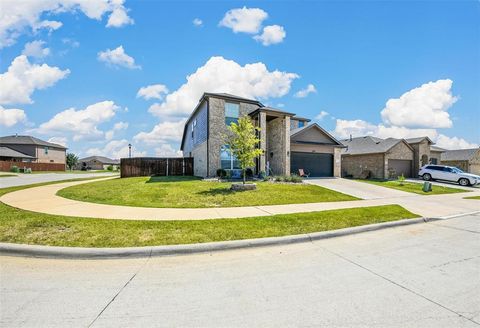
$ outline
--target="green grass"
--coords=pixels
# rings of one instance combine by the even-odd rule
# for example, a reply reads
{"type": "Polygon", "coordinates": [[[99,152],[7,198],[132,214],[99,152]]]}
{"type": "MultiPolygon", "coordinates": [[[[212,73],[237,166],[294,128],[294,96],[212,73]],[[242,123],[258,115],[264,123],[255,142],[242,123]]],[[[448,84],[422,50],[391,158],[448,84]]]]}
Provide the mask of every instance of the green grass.
{"type": "Polygon", "coordinates": [[[0,178],[7,177],[13,177],[18,175],[16,174],[0,174],[0,178]]]}
{"type": "Polygon", "coordinates": [[[464,197],[464,199],[469,199],[480,200],[480,196],[474,196],[470,197],[464,197]]]}
{"type": "Polygon", "coordinates": [[[43,174],[48,173],[75,174],[80,174],[99,173],[115,173],[119,174],[119,171],[100,170],[92,171],[72,170],[67,170],[63,171],[32,171],[32,174],[43,174]]]}
{"type": "Polygon", "coordinates": [[[257,190],[253,191],[235,192],[229,190],[231,183],[212,182],[190,177],[138,177],[132,178],[115,179],[90,183],[69,187],[59,191],[58,195],[68,198],[83,201],[106,204],[147,207],[174,208],[232,207],[305,203],[343,201],[356,200],[357,198],[315,185],[301,184],[284,184],[265,182],[257,182],[257,190]]]}
{"type": "Polygon", "coordinates": [[[395,189],[407,192],[414,193],[422,195],[433,195],[454,193],[467,192],[469,191],[467,190],[447,187],[435,185],[432,185],[432,192],[423,192],[422,188],[424,184],[418,183],[403,182],[402,186],[398,181],[384,180],[363,180],[359,179],[358,181],[372,184],[393,189],[395,189]]]}
{"type": "MultiPolygon", "coordinates": [[[[117,247],[167,245],[197,243],[291,235],[316,232],[417,217],[418,216],[397,205],[393,205],[303,213],[234,219],[190,220],[186,221],[145,221],[111,220],[60,216],[33,212],[17,209],[0,202],[0,242],[60,246],[85,247],[117,247]]],[[[45,184],[6,188],[0,189],[0,196],[8,192],[45,184]]]]}

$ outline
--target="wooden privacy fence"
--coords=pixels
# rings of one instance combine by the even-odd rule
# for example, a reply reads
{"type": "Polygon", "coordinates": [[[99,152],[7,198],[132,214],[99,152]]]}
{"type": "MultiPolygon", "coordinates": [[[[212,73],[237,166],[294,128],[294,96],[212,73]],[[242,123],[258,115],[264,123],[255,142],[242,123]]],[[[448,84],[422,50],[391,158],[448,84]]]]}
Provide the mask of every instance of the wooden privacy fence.
{"type": "Polygon", "coordinates": [[[177,158],[161,158],[139,157],[137,158],[122,158],[120,164],[120,172],[122,178],[126,177],[149,176],[155,175],[166,176],[172,176],[193,175],[193,157],[177,158]]]}
{"type": "Polygon", "coordinates": [[[35,163],[25,162],[5,161],[0,161],[0,171],[10,171],[11,166],[16,166],[21,169],[25,168],[29,168],[33,171],[65,171],[66,167],[65,168],[65,164],[55,163],[35,163]]]}

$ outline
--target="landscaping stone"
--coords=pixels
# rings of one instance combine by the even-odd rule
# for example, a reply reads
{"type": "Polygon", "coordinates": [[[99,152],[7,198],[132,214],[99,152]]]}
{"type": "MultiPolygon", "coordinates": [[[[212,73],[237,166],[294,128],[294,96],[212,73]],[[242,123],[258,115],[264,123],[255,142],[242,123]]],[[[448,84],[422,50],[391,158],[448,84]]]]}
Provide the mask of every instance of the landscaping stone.
{"type": "Polygon", "coordinates": [[[256,184],[254,183],[249,183],[245,184],[241,183],[235,183],[234,185],[233,183],[230,189],[234,191],[243,191],[252,190],[256,190],[256,184]]]}

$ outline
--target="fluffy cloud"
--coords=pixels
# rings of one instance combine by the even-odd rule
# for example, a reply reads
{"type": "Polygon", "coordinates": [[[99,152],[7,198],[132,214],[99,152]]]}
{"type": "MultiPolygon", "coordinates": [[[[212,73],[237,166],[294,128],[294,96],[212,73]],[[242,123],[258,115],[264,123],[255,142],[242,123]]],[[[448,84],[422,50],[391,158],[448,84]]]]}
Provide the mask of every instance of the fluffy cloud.
{"type": "MultiPolygon", "coordinates": [[[[97,155],[104,156],[116,159],[128,157],[129,153],[128,145],[129,143],[125,138],[120,140],[112,140],[107,143],[104,147],[100,148],[97,147],[88,149],[85,153],[89,156],[97,155]]],[[[145,156],[147,152],[137,150],[136,147],[132,147],[132,156],[135,157],[145,156]]]]}
{"type": "Polygon", "coordinates": [[[139,143],[142,143],[148,145],[156,145],[168,142],[170,141],[179,142],[182,136],[184,125],[186,120],[182,118],[182,120],[174,122],[169,121],[160,123],[154,126],[154,128],[149,132],[141,132],[134,136],[134,140],[139,143]]]}
{"type": "Polygon", "coordinates": [[[127,9],[123,6],[124,0],[43,0],[39,1],[19,0],[2,0],[0,3],[0,49],[14,44],[19,36],[26,31],[30,30],[35,33],[40,30],[55,30],[61,27],[62,23],[59,21],[44,19],[46,17],[50,18],[57,14],[81,12],[91,19],[101,20],[104,15],[110,13],[109,18],[107,23],[107,27],[119,27],[128,24],[132,24],[133,20],[127,15],[127,9]]]}
{"type": "Polygon", "coordinates": [[[383,123],[379,124],[375,124],[360,120],[347,120],[337,119],[334,134],[340,138],[348,138],[351,134],[355,137],[369,135],[384,138],[392,137],[395,138],[409,138],[423,136],[427,136],[440,147],[448,149],[475,148],[479,146],[478,145],[457,137],[449,137],[438,132],[436,128],[451,127],[452,123],[447,112],[447,111],[457,99],[451,92],[452,81],[448,79],[424,84],[403,94],[400,98],[388,100],[386,106],[381,113],[383,123]]]}
{"type": "Polygon", "coordinates": [[[27,117],[24,111],[20,109],[6,109],[1,106],[0,107],[0,126],[10,127],[22,122],[26,122],[27,118],[27,117]]]}
{"type": "Polygon", "coordinates": [[[322,110],[319,114],[315,116],[315,120],[321,121],[322,120],[329,115],[329,113],[325,111],[322,110]]]}
{"type": "Polygon", "coordinates": [[[24,54],[15,58],[6,72],[0,75],[0,104],[27,103],[33,103],[30,97],[36,89],[44,89],[54,85],[58,81],[66,77],[70,72],[68,69],[62,70],[57,67],[52,67],[45,64],[39,65],[30,63],[28,59],[24,54]]]}
{"type": "Polygon", "coordinates": [[[36,40],[25,44],[22,54],[29,57],[42,58],[48,56],[50,53],[50,49],[45,47],[44,49],[45,42],[40,40],[36,40]]]}
{"type": "Polygon", "coordinates": [[[140,88],[137,93],[137,98],[140,97],[144,98],[145,100],[154,99],[162,99],[164,94],[167,94],[169,91],[167,87],[165,85],[161,84],[153,84],[155,85],[151,85],[144,87],[140,88]]]}
{"type": "Polygon", "coordinates": [[[317,91],[314,85],[313,84],[309,84],[305,89],[300,90],[294,94],[294,97],[298,98],[302,98],[306,97],[311,93],[316,93],[317,91]]]}
{"type": "Polygon", "coordinates": [[[253,34],[258,33],[261,27],[262,23],[269,15],[263,10],[259,8],[246,8],[245,6],[241,8],[232,9],[228,11],[218,25],[232,29],[236,33],[240,32],[253,34]]]}
{"type": "Polygon", "coordinates": [[[112,129],[106,132],[105,133],[105,139],[107,140],[109,140],[113,139],[115,132],[122,130],[126,130],[128,128],[129,124],[130,123],[124,122],[119,122],[115,123],[112,129]]]}
{"type": "Polygon", "coordinates": [[[262,34],[254,36],[254,39],[260,42],[265,46],[268,46],[273,44],[277,44],[283,42],[284,38],[286,37],[286,33],[283,27],[278,25],[271,25],[263,28],[263,30],[262,34]]]}
{"type": "Polygon", "coordinates": [[[155,148],[155,156],[160,157],[182,157],[183,155],[182,151],[175,149],[169,144],[161,144],[160,146],[155,148]]]}
{"type": "Polygon", "coordinates": [[[201,19],[197,18],[195,18],[192,22],[194,26],[199,27],[203,26],[203,21],[201,19]]]}
{"type": "Polygon", "coordinates": [[[74,141],[86,139],[93,140],[103,136],[104,132],[98,129],[98,125],[102,123],[110,121],[115,115],[119,107],[112,101],[103,101],[88,106],[84,109],[78,110],[71,108],[58,113],[48,121],[41,124],[38,128],[31,130],[41,134],[58,136],[59,135],[63,136],[66,134],[72,135],[74,141]]]}
{"type": "Polygon", "coordinates": [[[278,71],[269,71],[264,63],[259,62],[242,66],[234,61],[225,59],[222,57],[211,57],[206,63],[186,78],[187,82],[178,89],[165,97],[165,101],[152,105],[149,110],[152,113],[159,116],[186,116],[192,112],[203,92],[225,92],[248,98],[258,98],[263,99],[274,98],[283,96],[289,92],[291,84],[294,79],[298,78],[298,74],[278,71]]]}
{"type": "Polygon", "coordinates": [[[112,50],[108,49],[104,51],[100,51],[97,56],[98,60],[106,63],[106,64],[114,67],[119,66],[131,69],[140,69],[141,67],[135,64],[134,58],[126,54],[122,45],[112,50]]]}
{"type": "Polygon", "coordinates": [[[448,109],[456,102],[457,98],[452,95],[451,89],[453,81],[449,79],[444,79],[426,83],[405,93],[399,98],[388,100],[385,107],[381,113],[382,118],[385,124],[389,125],[400,126],[415,128],[420,127],[443,128],[448,128],[452,126],[452,122],[448,113],[448,109]]]}

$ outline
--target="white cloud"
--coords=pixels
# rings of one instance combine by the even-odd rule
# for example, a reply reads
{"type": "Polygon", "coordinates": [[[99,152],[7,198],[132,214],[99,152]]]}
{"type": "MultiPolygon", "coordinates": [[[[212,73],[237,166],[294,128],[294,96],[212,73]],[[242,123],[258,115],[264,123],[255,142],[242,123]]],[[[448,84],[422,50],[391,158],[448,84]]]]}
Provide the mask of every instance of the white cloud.
{"type": "Polygon", "coordinates": [[[48,139],[48,143],[49,142],[61,145],[65,147],[68,147],[68,139],[65,137],[52,137],[48,139]]]}
{"type": "Polygon", "coordinates": [[[321,121],[322,120],[327,116],[329,115],[329,113],[325,111],[322,110],[319,114],[315,116],[315,120],[321,121]]]}
{"type": "Polygon", "coordinates": [[[0,126],[10,127],[15,125],[19,123],[26,122],[27,118],[26,114],[25,114],[24,110],[18,109],[6,109],[1,106],[0,107],[0,126]]]}
{"type": "Polygon", "coordinates": [[[259,35],[254,36],[253,38],[257,41],[261,42],[264,46],[268,46],[273,44],[277,44],[283,42],[284,38],[286,37],[286,33],[283,27],[279,25],[271,25],[263,28],[263,33],[259,35]]]}
{"type": "Polygon", "coordinates": [[[105,138],[106,140],[110,140],[114,138],[115,132],[127,129],[129,125],[129,123],[125,122],[118,122],[116,123],[115,123],[112,129],[105,132],[105,138]]]}
{"type": "Polygon", "coordinates": [[[62,38],[62,40],[61,40],[63,44],[71,46],[73,48],[78,48],[80,45],[80,43],[76,40],[69,38],[62,38]]]}
{"type": "Polygon", "coordinates": [[[46,47],[44,49],[45,42],[40,40],[36,40],[31,42],[26,43],[22,52],[22,54],[29,57],[42,58],[48,56],[50,53],[50,49],[46,47]]]}
{"type": "Polygon", "coordinates": [[[253,34],[258,33],[261,27],[262,23],[268,16],[267,12],[259,8],[246,8],[245,6],[241,8],[232,9],[228,11],[218,25],[232,29],[236,33],[240,32],[253,34]]]}
{"type": "Polygon", "coordinates": [[[449,149],[460,149],[477,148],[480,146],[479,145],[475,143],[471,143],[462,138],[454,137],[449,137],[442,134],[440,134],[436,140],[436,145],[442,148],[449,149]]]}
{"type": "Polygon", "coordinates": [[[448,128],[452,126],[452,122],[449,115],[448,110],[458,99],[452,95],[451,89],[453,81],[449,79],[444,79],[426,83],[419,87],[411,90],[405,93],[399,98],[393,98],[388,100],[385,107],[381,113],[382,118],[385,124],[398,126],[411,127],[448,128]]]}
{"type": "MultiPolygon", "coordinates": [[[[120,140],[112,140],[107,143],[104,147],[100,148],[97,147],[88,149],[85,153],[89,156],[97,155],[104,156],[115,159],[124,158],[128,157],[129,153],[128,145],[129,143],[125,138],[120,140]]],[[[147,152],[137,150],[136,147],[132,147],[132,157],[138,157],[145,156],[147,152]]]]}
{"type": "Polygon", "coordinates": [[[317,93],[317,91],[314,85],[312,84],[308,84],[308,86],[304,89],[300,90],[294,94],[294,97],[298,98],[302,98],[306,97],[311,93],[317,93]]]}
{"type": "Polygon", "coordinates": [[[141,87],[138,91],[137,94],[137,98],[141,97],[145,99],[145,100],[154,99],[162,99],[164,94],[167,94],[169,91],[167,87],[165,85],[161,84],[153,84],[155,85],[150,85],[145,87],[141,87]]]}
{"type": "Polygon", "coordinates": [[[66,133],[72,135],[74,141],[85,140],[85,139],[92,140],[97,139],[104,136],[104,132],[98,129],[98,125],[102,123],[107,122],[113,118],[119,108],[113,101],[103,101],[88,106],[84,109],[78,110],[71,108],[58,113],[48,121],[41,124],[38,128],[31,130],[35,132],[46,135],[59,135],[64,136],[66,133]]]}
{"type": "Polygon", "coordinates": [[[155,156],[160,157],[182,157],[183,155],[182,151],[179,150],[174,148],[169,144],[161,144],[160,146],[155,148],[155,156]]]}
{"type": "Polygon", "coordinates": [[[112,50],[108,49],[104,51],[100,51],[97,56],[98,60],[104,62],[108,65],[113,66],[120,66],[131,69],[140,69],[141,67],[135,64],[135,59],[132,57],[126,54],[122,45],[112,50]]]}
{"type": "Polygon", "coordinates": [[[148,145],[156,145],[168,142],[169,141],[180,142],[183,133],[184,125],[186,120],[182,118],[182,120],[174,122],[169,121],[160,123],[154,126],[150,132],[141,132],[134,136],[134,139],[136,142],[148,145]]]}
{"type": "Polygon", "coordinates": [[[29,103],[33,103],[30,97],[36,89],[44,89],[54,85],[58,81],[67,76],[71,72],[67,69],[63,71],[57,67],[52,67],[45,64],[39,65],[30,63],[28,59],[24,54],[14,59],[6,72],[0,75],[0,104],[29,103]]]}
{"type": "Polygon", "coordinates": [[[195,18],[192,22],[194,26],[199,27],[203,26],[203,21],[201,19],[197,18],[195,18]]]}
{"type": "Polygon", "coordinates": [[[109,18],[107,23],[107,27],[119,27],[128,24],[132,24],[133,20],[126,15],[127,9],[123,6],[124,0],[41,0],[37,1],[21,0],[2,0],[0,3],[0,49],[14,44],[19,36],[23,34],[31,31],[35,33],[40,30],[47,30],[51,31],[59,28],[63,25],[60,21],[44,19],[46,17],[51,18],[57,14],[83,12],[89,19],[101,20],[104,15],[110,13],[109,18]]]}
{"type": "Polygon", "coordinates": [[[289,92],[291,84],[294,79],[298,78],[298,74],[278,71],[269,71],[264,63],[259,62],[242,66],[234,61],[225,59],[222,57],[211,57],[204,65],[200,67],[192,74],[186,77],[187,82],[175,91],[169,94],[165,97],[165,101],[152,105],[148,111],[158,116],[185,116],[191,113],[197,103],[203,92],[225,92],[248,98],[262,99],[275,98],[283,96],[289,92]]]}

